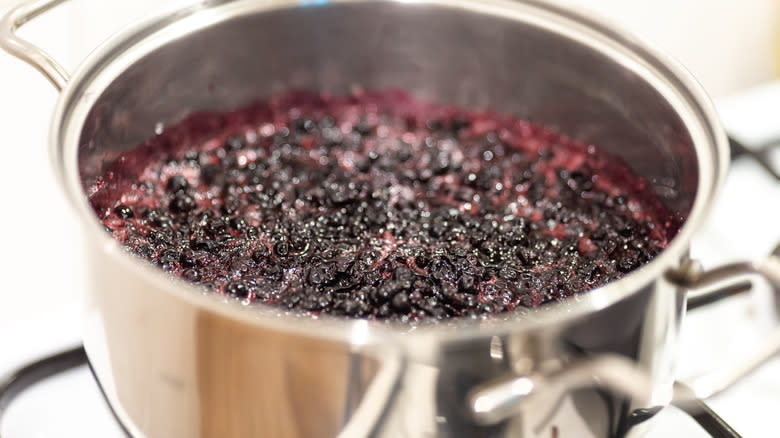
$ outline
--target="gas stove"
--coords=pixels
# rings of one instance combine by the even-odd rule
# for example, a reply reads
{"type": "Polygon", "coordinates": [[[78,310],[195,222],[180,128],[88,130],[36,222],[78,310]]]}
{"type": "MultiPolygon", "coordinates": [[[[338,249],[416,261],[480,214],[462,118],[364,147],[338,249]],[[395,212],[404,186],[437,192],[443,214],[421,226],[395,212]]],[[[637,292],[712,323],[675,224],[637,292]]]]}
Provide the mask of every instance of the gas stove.
{"type": "MultiPolygon", "coordinates": [[[[116,422],[91,373],[79,344],[81,313],[77,304],[63,307],[49,306],[29,318],[12,318],[10,323],[0,323],[0,346],[4,347],[0,360],[0,376],[8,373],[15,385],[0,398],[0,410],[3,414],[0,433],[3,438],[63,436],[96,437],[126,437],[121,425],[116,422]],[[13,370],[24,371],[14,375],[13,370]]],[[[728,179],[708,222],[693,241],[692,256],[708,267],[731,261],[759,258],[769,253],[780,240],[780,229],[776,222],[780,209],[780,185],[776,173],[780,166],[780,128],[772,118],[780,101],[780,85],[779,81],[718,101],[725,126],[734,139],[732,151],[734,158],[728,179]]],[[[780,402],[780,360],[775,359],[729,391],[706,402],[709,407],[694,418],[675,407],[666,408],[631,434],[644,437],[762,437],[774,424],[773,416],[780,402]]],[[[691,311],[684,321],[679,373],[682,378],[730,361],[750,352],[777,318],[762,299],[762,284],[756,284],[757,293],[737,297],[691,311]]],[[[61,206],[60,193],[54,186],[38,204],[61,206]]],[[[60,285],[62,296],[74,296],[79,285],[78,281],[60,285]]],[[[34,136],[27,146],[44,150],[45,136],[34,136]]],[[[82,260],[77,250],[72,255],[64,251],[57,255],[82,260]]],[[[24,239],[10,241],[10,246],[22,248],[24,239]]],[[[62,244],[78,242],[78,236],[70,235],[62,244]]],[[[11,284],[10,290],[26,291],[22,284],[11,284]]],[[[45,123],[34,119],[40,131],[45,131],[45,123]]],[[[51,113],[45,106],[40,111],[44,116],[51,113]]],[[[51,97],[43,93],[39,100],[51,97]]]]}

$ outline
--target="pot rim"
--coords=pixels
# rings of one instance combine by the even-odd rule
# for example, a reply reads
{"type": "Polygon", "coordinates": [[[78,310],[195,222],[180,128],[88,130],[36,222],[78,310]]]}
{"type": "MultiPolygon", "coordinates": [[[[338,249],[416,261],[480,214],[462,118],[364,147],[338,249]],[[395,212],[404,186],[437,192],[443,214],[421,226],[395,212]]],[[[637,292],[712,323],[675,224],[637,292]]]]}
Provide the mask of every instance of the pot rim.
{"type": "MultiPolygon", "coordinates": [[[[103,43],[81,63],[60,95],[51,121],[50,144],[54,170],[74,210],[84,225],[84,237],[102,248],[106,256],[172,294],[185,305],[197,306],[201,310],[266,328],[364,345],[433,340],[446,342],[561,326],[569,321],[587,316],[635,294],[644,287],[662,278],[666,271],[677,266],[687,255],[690,239],[705,219],[727,171],[729,155],[726,138],[713,105],[703,88],[683,66],[666,54],[622,29],[587,12],[575,11],[553,4],[550,0],[379,0],[386,3],[403,3],[411,7],[418,4],[463,9],[476,13],[501,16],[540,27],[573,38],[606,54],[643,79],[662,95],[683,121],[692,139],[699,166],[697,192],[689,215],[679,232],[664,251],[648,263],[617,281],[557,303],[551,303],[527,312],[509,313],[485,320],[453,319],[443,323],[413,327],[403,323],[389,323],[324,316],[316,317],[288,312],[268,306],[246,306],[212,293],[205,293],[196,286],[174,277],[131,255],[114,239],[102,230],[102,225],[90,206],[80,183],[77,154],[80,131],[92,104],[109,83],[140,57],[169,42],[205,27],[247,13],[256,13],[290,7],[315,7],[326,3],[318,1],[275,0],[259,2],[248,0],[225,0],[206,2],[189,1],[147,18],[116,34],[103,43]]],[[[327,3],[363,3],[368,0],[331,0],[327,3]]]]}

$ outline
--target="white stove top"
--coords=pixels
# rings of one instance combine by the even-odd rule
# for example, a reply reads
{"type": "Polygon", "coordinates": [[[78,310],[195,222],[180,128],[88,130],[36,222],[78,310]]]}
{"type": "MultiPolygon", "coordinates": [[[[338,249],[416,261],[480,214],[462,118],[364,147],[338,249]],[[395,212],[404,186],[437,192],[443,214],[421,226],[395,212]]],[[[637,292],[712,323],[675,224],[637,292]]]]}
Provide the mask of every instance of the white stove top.
{"type": "MultiPolygon", "coordinates": [[[[0,294],[0,375],[32,360],[79,344],[80,330],[79,290],[82,284],[82,251],[78,228],[50,174],[46,149],[48,124],[56,94],[45,81],[27,67],[5,55],[0,55],[0,66],[4,80],[0,86],[0,120],[14,122],[3,127],[5,160],[0,160],[0,185],[4,204],[13,214],[4,213],[0,227],[0,239],[3,243],[1,266],[11,269],[4,276],[5,288],[0,294]]],[[[757,164],[742,158],[733,165],[726,185],[708,223],[694,241],[691,255],[710,267],[724,262],[764,256],[780,241],[780,184],[768,177],[757,164]]],[[[12,405],[0,431],[4,438],[31,437],[122,437],[87,367],[81,367],[31,388],[12,405]]],[[[749,297],[742,297],[688,314],[683,330],[680,376],[686,376],[738,357],[753,348],[772,319],[761,310],[760,301],[749,297]]],[[[780,360],[776,359],[730,391],[710,401],[709,405],[746,438],[770,436],[776,427],[774,416],[780,407],[780,360]]],[[[780,83],[774,83],[718,102],[724,121],[730,132],[749,145],[780,137],[780,126],[773,119],[780,104],[780,83]]],[[[648,438],[673,437],[695,438],[708,436],[692,419],[674,408],[668,408],[657,416],[648,438]]]]}

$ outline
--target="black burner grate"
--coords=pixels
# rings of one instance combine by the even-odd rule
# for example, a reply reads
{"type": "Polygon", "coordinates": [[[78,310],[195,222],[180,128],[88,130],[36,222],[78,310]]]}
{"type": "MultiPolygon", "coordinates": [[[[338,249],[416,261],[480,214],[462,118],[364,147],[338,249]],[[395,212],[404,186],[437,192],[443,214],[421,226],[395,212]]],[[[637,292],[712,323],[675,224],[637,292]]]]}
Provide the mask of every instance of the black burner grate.
{"type": "Polygon", "coordinates": [[[780,138],[763,144],[756,148],[749,148],[730,136],[729,141],[732,161],[742,157],[751,158],[761,165],[767,173],[771,175],[778,181],[780,181],[780,159],[774,161],[778,161],[778,163],[773,162],[773,154],[780,154],[780,138]]]}

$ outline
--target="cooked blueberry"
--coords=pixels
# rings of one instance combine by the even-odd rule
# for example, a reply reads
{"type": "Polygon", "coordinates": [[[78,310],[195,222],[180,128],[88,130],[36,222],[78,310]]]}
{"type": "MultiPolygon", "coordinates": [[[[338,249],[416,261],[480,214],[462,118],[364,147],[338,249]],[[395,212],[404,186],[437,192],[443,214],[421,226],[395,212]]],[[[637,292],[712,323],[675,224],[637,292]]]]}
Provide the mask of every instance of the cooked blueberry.
{"type": "Polygon", "coordinates": [[[189,185],[187,180],[184,176],[178,175],[174,175],[169,178],[166,184],[166,187],[169,192],[174,193],[187,189],[188,185],[189,185]]]}
{"type": "Polygon", "coordinates": [[[494,305],[489,303],[481,303],[479,306],[479,311],[486,314],[494,313],[496,311],[494,305]]]}
{"type": "Polygon", "coordinates": [[[445,152],[439,152],[434,158],[431,163],[432,169],[436,174],[445,174],[450,169],[451,163],[451,157],[449,153],[445,152]]]}
{"type": "Polygon", "coordinates": [[[166,264],[170,264],[178,262],[180,258],[180,254],[176,250],[172,249],[167,249],[158,254],[158,259],[161,263],[166,264]]]}
{"type": "Polygon", "coordinates": [[[254,267],[254,265],[250,258],[238,257],[233,257],[229,265],[229,271],[233,273],[233,275],[239,274],[243,274],[247,272],[254,267]]]}
{"type": "Polygon", "coordinates": [[[282,277],[283,272],[281,268],[276,264],[272,264],[266,268],[263,272],[263,276],[271,280],[275,281],[279,281],[282,277]]]}
{"type": "Polygon", "coordinates": [[[460,277],[458,281],[458,286],[459,290],[463,292],[467,292],[472,291],[475,284],[475,278],[471,275],[465,274],[460,277]]]}
{"type": "Polygon", "coordinates": [[[312,295],[307,295],[302,298],[300,302],[300,307],[305,310],[314,311],[320,310],[322,307],[320,303],[319,297],[312,295]]]}
{"type": "Polygon", "coordinates": [[[196,269],[190,268],[191,269],[186,269],[182,274],[182,278],[185,278],[184,279],[192,282],[196,282],[200,281],[201,277],[201,276],[200,272],[196,269]]]}
{"type": "Polygon", "coordinates": [[[151,212],[150,212],[147,218],[154,226],[159,227],[173,227],[173,221],[171,217],[166,214],[156,210],[151,212]]]}
{"type": "Polygon", "coordinates": [[[426,126],[429,130],[434,131],[438,131],[442,130],[444,125],[441,119],[430,119],[426,121],[426,126]]]}
{"type": "Polygon", "coordinates": [[[290,244],[286,241],[280,241],[274,245],[274,250],[275,254],[281,257],[285,257],[289,254],[290,250],[290,244]]]}
{"type": "Polygon", "coordinates": [[[393,277],[396,281],[410,283],[414,280],[415,276],[412,270],[405,266],[398,266],[393,272],[393,277]]]}
{"type": "Polygon", "coordinates": [[[414,260],[416,265],[421,268],[425,268],[429,266],[431,262],[431,260],[425,255],[419,255],[414,258],[414,260]]]}
{"type": "Polygon", "coordinates": [[[471,121],[467,118],[460,116],[456,116],[458,117],[453,118],[450,125],[452,130],[456,132],[471,126],[471,121]]]}
{"type": "Polygon", "coordinates": [[[634,225],[630,222],[625,222],[620,225],[618,232],[619,234],[625,237],[630,237],[634,235],[635,233],[634,225]]]}
{"type": "Polygon", "coordinates": [[[411,309],[411,304],[408,295],[404,292],[400,292],[393,297],[391,301],[392,307],[396,310],[400,312],[407,312],[411,309]]]}
{"type": "Polygon", "coordinates": [[[361,315],[365,312],[365,305],[360,301],[350,299],[345,301],[343,306],[345,314],[353,317],[361,315]]]}
{"type": "Polygon", "coordinates": [[[381,254],[374,250],[368,250],[361,253],[359,257],[359,261],[365,265],[372,265],[378,261],[381,254]]]}
{"type": "Polygon", "coordinates": [[[633,270],[639,266],[640,264],[638,257],[635,253],[626,253],[619,257],[616,264],[617,267],[620,272],[626,273],[633,270]]]}
{"type": "Polygon", "coordinates": [[[536,262],[539,258],[539,252],[533,248],[521,247],[517,250],[516,254],[519,259],[524,265],[528,266],[536,262]]]}
{"type": "Polygon", "coordinates": [[[197,261],[196,256],[194,252],[190,250],[186,250],[181,253],[179,261],[183,267],[192,267],[196,265],[197,261]]]}
{"type": "Polygon", "coordinates": [[[452,266],[448,262],[441,260],[435,263],[430,269],[431,276],[437,280],[443,280],[450,281],[454,280],[454,271],[452,266]]]}
{"type": "Polygon", "coordinates": [[[224,198],[223,204],[221,210],[224,214],[229,215],[236,214],[241,207],[241,201],[236,197],[231,195],[224,198]]]}
{"type": "Polygon", "coordinates": [[[424,183],[428,183],[431,179],[433,176],[433,170],[427,167],[423,169],[418,173],[417,178],[420,182],[424,183]]]}
{"type": "Polygon", "coordinates": [[[367,121],[363,120],[360,121],[354,125],[353,130],[362,136],[368,136],[368,135],[372,134],[373,128],[367,121]]]}
{"type": "Polygon", "coordinates": [[[200,158],[200,153],[197,151],[193,150],[189,150],[185,152],[183,157],[183,161],[188,164],[196,164],[198,163],[200,158]]]}
{"type": "Polygon", "coordinates": [[[309,273],[309,282],[313,285],[318,285],[331,282],[334,278],[334,267],[324,264],[319,264],[312,267],[309,273]]]}
{"type": "Polygon", "coordinates": [[[129,206],[121,204],[114,209],[115,214],[123,219],[126,219],[133,218],[134,215],[132,210],[129,206]]]}
{"type": "Polygon", "coordinates": [[[204,165],[201,169],[201,173],[200,171],[201,179],[207,184],[211,184],[215,182],[217,178],[221,171],[219,166],[215,164],[212,163],[204,165]]]}
{"type": "Polygon", "coordinates": [[[261,244],[258,247],[252,254],[252,258],[255,262],[260,263],[266,260],[267,258],[270,254],[270,252],[266,246],[261,244]]]}
{"type": "Polygon", "coordinates": [[[230,149],[231,150],[238,150],[243,149],[246,145],[245,141],[243,137],[231,137],[226,140],[225,144],[226,148],[230,149]]]}
{"type": "Polygon", "coordinates": [[[315,122],[310,119],[298,119],[293,121],[293,125],[296,131],[300,133],[309,133],[313,132],[316,128],[315,122]]]}
{"type": "Polygon", "coordinates": [[[604,251],[606,254],[611,255],[615,252],[615,250],[618,246],[618,242],[614,239],[608,239],[604,241],[603,241],[601,246],[604,251]]]}
{"type": "Polygon", "coordinates": [[[503,279],[509,281],[513,281],[517,279],[518,274],[516,270],[512,268],[507,266],[503,266],[498,272],[498,276],[503,279]]]}
{"type": "Polygon", "coordinates": [[[209,233],[213,235],[218,235],[225,232],[227,228],[227,224],[223,218],[219,217],[209,220],[206,228],[209,233]]]}
{"type": "Polygon", "coordinates": [[[232,229],[239,231],[243,230],[249,225],[243,217],[234,217],[229,220],[229,224],[232,229]]]}
{"type": "Polygon", "coordinates": [[[190,245],[191,248],[197,250],[210,251],[214,250],[215,246],[214,242],[208,239],[198,239],[191,242],[190,245]]]}
{"type": "Polygon", "coordinates": [[[169,209],[174,213],[186,213],[191,211],[195,209],[196,205],[195,200],[191,196],[187,195],[178,195],[169,203],[169,209]]]}
{"type": "Polygon", "coordinates": [[[259,237],[259,232],[257,228],[253,226],[247,226],[245,230],[246,235],[249,240],[255,240],[259,237]]]}
{"type": "Polygon", "coordinates": [[[136,254],[141,257],[144,258],[149,258],[152,256],[153,252],[151,248],[147,245],[138,245],[135,249],[136,254]]]}
{"type": "Polygon", "coordinates": [[[293,250],[298,251],[303,251],[309,246],[309,242],[305,237],[295,234],[290,237],[290,244],[293,250]]]}
{"type": "Polygon", "coordinates": [[[366,210],[366,217],[371,224],[380,226],[385,225],[388,221],[388,216],[386,211],[380,208],[370,208],[366,210]]]}
{"type": "Polygon", "coordinates": [[[245,282],[241,281],[230,281],[225,287],[225,293],[231,296],[242,298],[246,298],[250,291],[248,287],[245,282]]]}
{"type": "Polygon", "coordinates": [[[347,203],[355,199],[359,196],[359,192],[355,184],[350,182],[351,183],[336,183],[330,184],[327,188],[327,192],[330,199],[335,205],[339,205],[347,203]]]}

